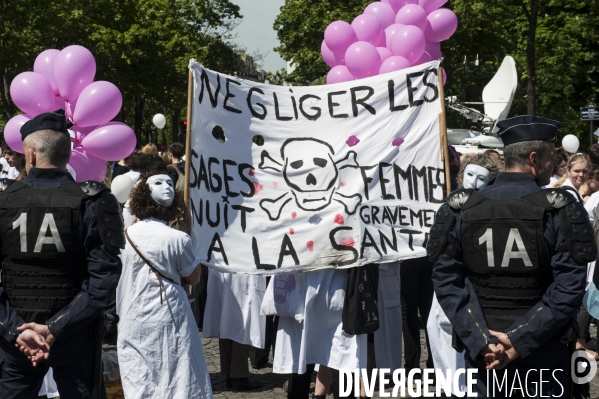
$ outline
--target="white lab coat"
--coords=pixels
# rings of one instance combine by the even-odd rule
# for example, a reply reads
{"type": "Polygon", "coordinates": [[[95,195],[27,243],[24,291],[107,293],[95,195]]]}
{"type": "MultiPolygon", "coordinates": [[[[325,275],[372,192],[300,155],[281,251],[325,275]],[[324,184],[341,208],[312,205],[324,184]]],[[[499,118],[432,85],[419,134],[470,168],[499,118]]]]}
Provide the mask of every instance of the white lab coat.
{"type": "Polygon", "coordinates": [[[203,399],[212,397],[211,383],[204,356],[201,339],[184,288],[180,285],[182,278],[190,275],[199,263],[199,259],[195,256],[190,238],[187,234],[169,227],[164,222],[154,219],[145,219],[127,228],[130,238],[147,260],[165,276],[175,282],[161,278],[161,284],[157,277],[137,254],[128,242],[121,254],[123,269],[117,290],[117,312],[120,316],[117,349],[124,394],[128,399],[143,398],[203,399]],[[159,283],[162,287],[163,305],[161,300],[159,283]]]}
{"type": "Polygon", "coordinates": [[[266,288],[266,276],[222,273],[210,269],[207,288],[207,299],[202,334],[204,338],[216,338],[229,339],[242,344],[251,345],[258,348],[264,348],[266,317],[260,314],[260,309],[266,288]]]}
{"type": "Polygon", "coordinates": [[[342,313],[347,277],[347,270],[326,269],[307,273],[304,322],[300,323],[292,317],[280,316],[274,357],[273,372],[281,374],[298,373],[303,374],[306,370],[306,364],[320,364],[336,369],[353,369],[366,367],[366,354],[367,344],[366,335],[350,335],[342,331],[342,313]]]}
{"type": "MultiPolygon", "coordinates": [[[[436,369],[440,369],[445,374],[447,370],[451,370],[452,377],[456,370],[465,367],[464,353],[457,352],[452,346],[452,326],[437,299],[435,293],[433,300],[427,323],[427,329],[431,351],[433,356],[433,361],[436,369]]],[[[453,379],[451,379],[451,385],[452,394],[456,394],[456,392],[466,392],[467,388],[464,373],[459,375],[459,387],[454,386],[453,379]]]]}
{"type": "Polygon", "coordinates": [[[44,378],[42,386],[39,391],[38,396],[45,396],[49,398],[55,398],[60,396],[55,380],[53,378],[53,370],[50,366],[47,373],[44,378]]]}

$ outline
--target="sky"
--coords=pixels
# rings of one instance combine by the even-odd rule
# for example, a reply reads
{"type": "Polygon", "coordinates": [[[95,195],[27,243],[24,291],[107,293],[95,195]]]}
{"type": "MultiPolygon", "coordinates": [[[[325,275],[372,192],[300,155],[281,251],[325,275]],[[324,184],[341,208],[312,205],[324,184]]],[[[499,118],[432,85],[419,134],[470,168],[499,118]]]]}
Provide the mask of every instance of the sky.
{"type": "Polygon", "coordinates": [[[261,53],[269,52],[263,64],[263,68],[268,72],[274,72],[286,66],[286,63],[273,48],[279,45],[276,32],[273,28],[273,24],[276,17],[280,11],[280,7],[284,5],[285,0],[231,0],[231,2],[240,6],[240,12],[243,16],[242,22],[234,31],[237,35],[235,42],[239,45],[247,48],[249,54],[259,49],[261,53]]]}

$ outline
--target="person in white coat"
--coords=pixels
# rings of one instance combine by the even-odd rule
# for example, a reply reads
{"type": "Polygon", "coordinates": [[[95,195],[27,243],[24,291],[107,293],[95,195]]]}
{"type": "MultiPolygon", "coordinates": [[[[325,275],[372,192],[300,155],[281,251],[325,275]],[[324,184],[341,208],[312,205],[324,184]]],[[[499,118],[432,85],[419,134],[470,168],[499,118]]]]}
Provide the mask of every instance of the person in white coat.
{"type": "Polygon", "coordinates": [[[139,220],[126,230],[127,244],[121,255],[123,269],[117,290],[117,312],[120,316],[117,349],[124,394],[128,399],[143,398],[200,399],[213,398],[210,378],[204,356],[201,339],[183,285],[199,283],[201,269],[189,236],[183,232],[170,228],[166,222],[175,218],[180,210],[170,177],[164,174],[149,175],[145,174],[132,192],[130,205],[133,212],[139,220]]]}
{"type": "MultiPolygon", "coordinates": [[[[303,399],[308,397],[311,376],[315,364],[324,365],[334,370],[366,368],[367,340],[366,335],[353,335],[345,333],[342,329],[342,313],[347,281],[347,270],[338,270],[327,269],[305,273],[305,288],[302,284],[303,291],[298,296],[303,303],[303,317],[284,315],[280,315],[274,355],[273,372],[281,374],[292,374],[288,388],[288,399],[299,398],[303,399]]],[[[333,389],[336,390],[337,386],[333,381],[333,389]]]]}
{"type": "MultiPolygon", "coordinates": [[[[444,371],[451,370],[451,376],[458,369],[465,369],[464,353],[457,352],[452,345],[452,332],[453,328],[449,320],[442,309],[437,299],[436,295],[434,295],[432,304],[427,323],[427,329],[431,351],[435,368],[444,371]]],[[[501,162],[497,159],[484,154],[477,154],[464,164],[457,178],[458,188],[469,188],[480,189],[488,185],[503,168],[501,162]]],[[[465,378],[464,374],[460,374],[457,387],[452,379],[451,386],[452,394],[461,396],[467,389],[465,378]]]]}
{"type": "Polygon", "coordinates": [[[221,373],[226,375],[226,386],[237,391],[258,389],[263,385],[251,378],[248,362],[251,346],[264,349],[266,317],[260,314],[260,308],[266,288],[266,276],[223,273],[210,269],[207,288],[207,299],[204,317],[202,334],[204,338],[219,338],[219,348],[221,368],[221,373]]]}

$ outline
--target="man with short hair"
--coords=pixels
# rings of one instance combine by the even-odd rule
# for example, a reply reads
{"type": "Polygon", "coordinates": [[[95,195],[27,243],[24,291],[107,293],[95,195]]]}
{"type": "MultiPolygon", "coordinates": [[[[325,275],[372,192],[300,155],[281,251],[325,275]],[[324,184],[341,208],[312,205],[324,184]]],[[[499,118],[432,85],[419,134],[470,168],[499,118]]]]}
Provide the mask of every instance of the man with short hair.
{"type": "Polygon", "coordinates": [[[168,174],[171,178],[176,189],[183,192],[184,186],[185,162],[181,160],[185,154],[185,149],[184,145],[178,142],[175,142],[168,146],[167,153],[172,163],[172,164],[168,166],[168,174]]]}
{"type": "Polygon", "coordinates": [[[121,271],[119,252],[124,246],[123,224],[118,203],[106,186],[98,182],[75,183],[66,169],[71,147],[64,111],[40,114],[22,126],[21,131],[28,175],[24,182],[0,179],[0,236],[2,263],[2,285],[0,289],[0,398],[36,398],[48,367],[52,367],[61,397],[71,398],[105,397],[101,374],[101,338],[104,326],[103,311],[111,303],[121,271]]]}
{"type": "Polygon", "coordinates": [[[478,368],[476,391],[479,397],[510,397],[517,394],[526,397],[570,397],[569,361],[574,318],[584,296],[588,261],[594,261],[598,253],[592,228],[583,206],[572,195],[561,189],[540,189],[550,180],[554,165],[552,156],[559,122],[532,116],[521,116],[497,123],[504,144],[505,172],[499,173],[493,184],[478,191],[465,189],[452,193],[438,212],[431,233],[427,251],[434,262],[433,279],[436,294],[455,331],[456,344],[465,346],[466,368],[478,368]],[[500,388],[503,378],[508,382],[500,388]],[[513,390],[514,384],[520,388],[513,390]]]}
{"type": "Polygon", "coordinates": [[[21,173],[25,168],[25,162],[24,155],[19,153],[15,151],[10,148],[8,148],[3,152],[3,156],[10,168],[7,171],[7,178],[12,179],[16,179],[21,173]]]}

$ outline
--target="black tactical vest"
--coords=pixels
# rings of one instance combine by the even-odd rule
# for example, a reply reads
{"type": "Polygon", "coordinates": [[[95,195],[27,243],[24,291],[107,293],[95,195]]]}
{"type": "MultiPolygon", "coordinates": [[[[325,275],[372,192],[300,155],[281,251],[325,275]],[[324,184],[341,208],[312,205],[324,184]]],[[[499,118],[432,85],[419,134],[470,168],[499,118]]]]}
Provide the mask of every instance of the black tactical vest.
{"type": "Polygon", "coordinates": [[[504,331],[540,301],[553,280],[550,258],[544,243],[543,226],[546,209],[526,197],[539,196],[538,193],[518,199],[500,200],[491,200],[478,193],[473,193],[476,199],[472,198],[462,209],[462,234],[463,260],[467,270],[467,275],[473,286],[484,314],[489,330],[504,331]]]}
{"type": "Polygon", "coordinates": [[[3,274],[2,283],[11,305],[25,321],[45,324],[50,317],[69,304],[81,290],[82,281],[86,278],[85,255],[79,232],[79,216],[82,199],[87,196],[76,183],[56,188],[34,188],[22,182],[14,182],[0,194],[0,236],[3,274]]]}

